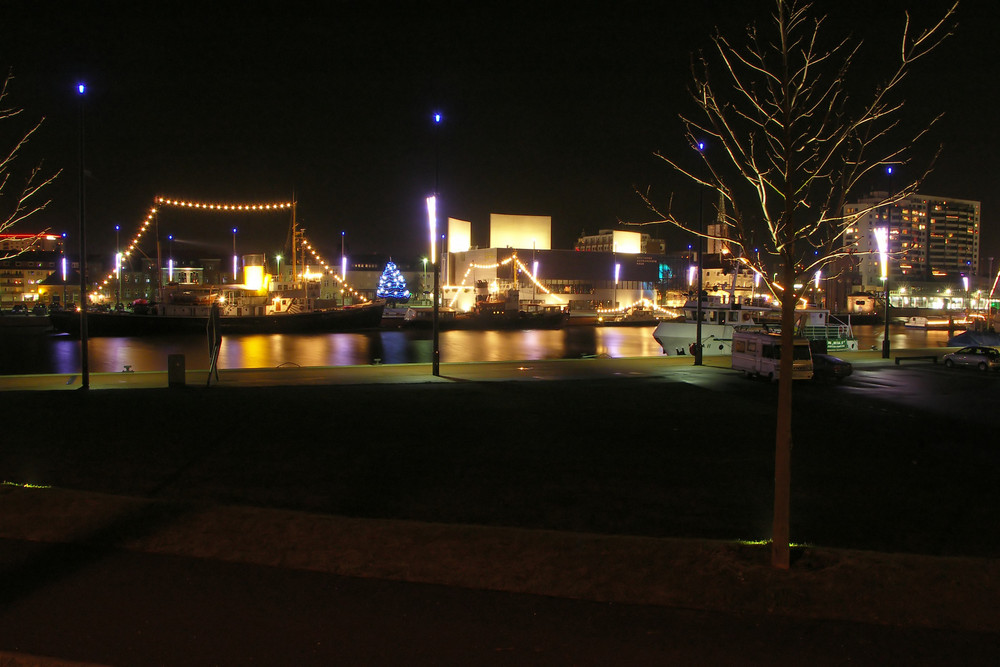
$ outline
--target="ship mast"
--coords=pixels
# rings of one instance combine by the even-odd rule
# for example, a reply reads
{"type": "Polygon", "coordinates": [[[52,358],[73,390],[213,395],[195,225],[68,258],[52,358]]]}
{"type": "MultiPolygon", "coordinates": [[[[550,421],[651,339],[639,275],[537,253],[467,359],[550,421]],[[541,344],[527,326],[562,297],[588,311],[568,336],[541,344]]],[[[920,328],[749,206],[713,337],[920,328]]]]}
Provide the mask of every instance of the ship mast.
{"type": "Polygon", "coordinates": [[[297,203],[293,195],[292,207],[291,230],[291,244],[292,266],[292,289],[295,289],[296,284],[297,266],[297,248],[298,236],[296,216],[296,205],[297,203]]]}
{"type": "Polygon", "coordinates": [[[158,209],[154,208],[153,214],[154,220],[154,233],[156,240],[156,272],[157,300],[163,302],[162,281],[162,264],[160,238],[158,230],[158,209]]]}

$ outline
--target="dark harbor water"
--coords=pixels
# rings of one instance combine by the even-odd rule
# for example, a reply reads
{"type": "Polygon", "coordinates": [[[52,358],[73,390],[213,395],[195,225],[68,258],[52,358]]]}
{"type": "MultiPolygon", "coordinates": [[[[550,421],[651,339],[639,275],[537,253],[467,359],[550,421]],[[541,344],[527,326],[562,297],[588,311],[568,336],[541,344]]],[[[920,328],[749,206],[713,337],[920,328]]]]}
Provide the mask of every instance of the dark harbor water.
{"type": "MultiPolygon", "coordinates": [[[[267,368],[285,365],[318,366],[418,363],[430,363],[432,346],[430,331],[401,331],[388,329],[355,333],[227,336],[223,341],[219,362],[220,368],[267,368]]],[[[572,326],[559,330],[499,331],[446,331],[440,333],[441,362],[496,361],[577,358],[593,355],[616,357],[660,356],[662,352],[652,336],[653,327],[613,327],[572,326]]],[[[134,338],[91,338],[87,347],[91,372],[119,372],[127,366],[134,371],[166,371],[168,354],[184,354],[187,369],[206,369],[209,363],[207,339],[198,336],[134,338]]],[[[0,375],[22,374],[75,373],[80,370],[80,341],[64,335],[19,334],[0,337],[0,375]]],[[[894,326],[889,330],[892,350],[944,346],[948,338],[947,331],[923,331],[894,326]]],[[[853,327],[862,349],[881,348],[883,329],[875,324],[853,327]]]]}

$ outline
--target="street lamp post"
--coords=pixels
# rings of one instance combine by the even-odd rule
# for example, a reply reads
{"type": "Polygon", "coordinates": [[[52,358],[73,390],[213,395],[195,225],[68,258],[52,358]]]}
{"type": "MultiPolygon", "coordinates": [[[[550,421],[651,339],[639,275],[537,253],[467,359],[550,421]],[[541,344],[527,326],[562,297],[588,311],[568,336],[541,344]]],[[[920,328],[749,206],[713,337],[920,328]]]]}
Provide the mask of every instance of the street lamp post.
{"type": "Polygon", "coordinates": [[[881,277],[884,283],[884,299],[885,303],[884,326],[884,335],[882,347],[882,358],[886,359],[890,358],[889,326],[889,280],[888,261],[889,239],[889,227],[887,226],[875,228],[874,233],[879,253],[880,259],[881,277]]]}
{"type": "Polygon", "coordinates": [[[438,335],[439,317],[439,307],[437,295],[439,287],[439,267],[437,255],[437,243],[436,196],[427,197],[427,203],[431,262],[433,271],[432,316],[432,374],[437,377],[440,373],[439,366],[439,339],[438,335]]]}
{"type": "Polygon", "coordinates": [[[704,188],[700,189],[699,206],[698,229],[699,229],[697,255],[696,297],[697,301],[696,308],[696,337],[694,353],[694,365],[699,366],[703,365],[702,344],[702,329],[703,309],[702,302],[703,280],[703,266],[704,240],[701,234],[703,226],[703,200],[704,188]]]}
{"type": "MultiPolygon", "coordinates": [[[[886,210],[885,244],[882,250],[884,258],[882,261],[882,270],[884,281],[885,314],[884,321],[884,334],[882,348],[882,358],[886,359],[890,358],[890,336],[889,332],[890,304],[890,292],[888,258],[890,233],[891,227],[891,204],[886,210]]],[[[889,186],[889,196],[893,196],[892,189],[892,185],[893,165],[887,165],[886,170],[889,186]]]]}
{"type": "Polygon", "coordinates": [[[423,267],[423,271],[422,276],[421,285],[423,293],[427,293],[426,287],[427,285],[427,264],[428,260],[426,256],[421,259],[423,267]]]}
{"type": "Polygon", "coordinates": [[[237,227],[232,228],[233,240],[233,280],[234,284],[237,280],[238,268],[238,263],[236,251],[236,236],[238,231],[237,227]]]}
{"type": "Polygon", "coordinates": [[[172,248],[173,234],[168,235],[168,282],[173,282],[173,276],[174,262],[172,256],[172,248]]]}
{"type": "MultiPolygon", "coordinates": [[[[699,192],[698,241],[697,273],[696,336],[694,355],[694,366],[703,366],[702,324],[703,314],[702,298],[703,284],[703,257],[704,253],[703,220],[703,205],[704,187],[700,187],[699,192]]],[[[704,142],[698,142],[696,147],[699,153],[703,153],[706,146],[704,142]]]]}
{"type": "Polygon", "coordinates": [[[122,260],[120,248],[120,225],[116,224],[115,226],[116,236],[116,247],[115,262],[116,284],[117,290],[116,301],[116,310],[120,309],[121,305],[121,264],[122,260]]]}
{"type": "Polygon", "coordinates": [[[534,238],[532,241],[532,300],[533,302],[537,300],[536,288],[538,263],[535,258],[536,254],[536,241],[534,238]]]}
{"type": "Polygon", "coordinates": [[[612,242],[613,256],[613,273],[614,277],[613,292],[613,297],[611,307],[612,314],[617,310],[617,290],[620,272],[620,265],[617,261],[616,243],[612,242]]]}
{"type": "Polygon", "coordinates": [[[66,234],[65,231],[62,235],[63,241],[62,247],[61,268],[62,295],[61,300],[61,305],[64,310],[67,308],[66,301],[66,288],[68,273],[68,262],[66,254],[65,245],[66,234]]]}
{"type": "MultiPolygon", "coordinates": [[[[346,286],[346,268],[345,241],[346,231],[342,230],[341,235],[342,241],[341,264],[341,272],[342,284],[346,286]]],[[[345,295],[342,299],[342,305],[346,305],[346,291],[345,295]]]]}
{"type": "Polygon", "coordinates": [[[435,155],[435,184],[433,197],[427,199],[430,229],[431,253],[431,260],[433,271],[432,341],[432,373],[435,377],[440,375],[439,313],[438,292],[440,288],[440,259],[437,255],[437,208],[439,189],[440,137],[440,126],[443,120],[442,113],[435,112],[432,118],[435,129],[434,133],[435,155]]]}
{"type": "Polygon", "coordinates": [[[279,253],[276,257],[277,274],[277,278],[280,283],[281,280],[281,276],[280,265],[282,258],[282,257],[279,253]]]}
{"type": "Polygon", "coordinates": [[[80,301],[81,313],[80,318],[81,362],[81,389],[89,389],[89,368],[87,314],[86,255],[85,191],[85,125],[84,121],[85,103],[85,87],[84,83],[79,83],[77,89],[79,96],[79,218],[80,238],[79,242],[80,290],[80,301]]]}

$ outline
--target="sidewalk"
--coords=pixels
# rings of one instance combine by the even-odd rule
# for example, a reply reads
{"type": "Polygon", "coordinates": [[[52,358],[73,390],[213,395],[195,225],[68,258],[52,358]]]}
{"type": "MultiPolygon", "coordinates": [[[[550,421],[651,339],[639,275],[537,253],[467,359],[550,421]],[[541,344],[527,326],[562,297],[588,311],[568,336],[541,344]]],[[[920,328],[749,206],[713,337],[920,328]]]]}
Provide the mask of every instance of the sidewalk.
{"type": "Polygon", "coordinates": [[[798,549],[790,572],[770,568],[768,546],[708,540],[667,539],[341,517],[237,506],[194,506],[57,489],[32,489],[0,486],[0,538],[55,544],[73,544],[320,572],[340,575],[616,603],[665,606],[752,615],[772,615],[966,631],[1000,633],[1000,561],[976,558],[947,558],[808,547],[798,549]]]}
{"type": "MultiPolygon", "coordinates": [[[[662,356],[657,357],[607,358],[485,362],[441,363],[439,377],[432,376],[430,363],[354,366],[262,368],[254,369],[220,369],[218,382],[214,378],[209,386],[207,369],[189,369],[184,373],[182,386],[189,388],[239,386],[269,386],[315,384],[389,384],[469,381],[489,381],[604,378],[626,375],[652,377],[669,368],[693,367],[692,357],[662,356]]],[[[168,371],[89,373],[90,389],[164,388],[171,385],[168,371]]],[[[81,374],[48,374],[44,375],[0,375],[0,391],[73,390],[81,388],[81,374]]],[[[880,351],[837,352],[840,357],[856,365],[891,364],[894,359],[882,359],[880,351]]],[[[704,367],[729,370],[731,361],[729,356],[705,356],[704,367]]],[[[923,350],[907,350],[899,352],[899,356],[944,354],[939,347],[923,350]]]]}

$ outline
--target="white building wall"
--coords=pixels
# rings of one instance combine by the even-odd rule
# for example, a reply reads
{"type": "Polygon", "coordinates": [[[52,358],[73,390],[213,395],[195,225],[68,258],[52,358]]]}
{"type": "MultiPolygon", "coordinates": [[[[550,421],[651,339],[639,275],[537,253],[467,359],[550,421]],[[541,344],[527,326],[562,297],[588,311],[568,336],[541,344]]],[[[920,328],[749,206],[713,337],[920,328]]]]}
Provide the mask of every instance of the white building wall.
{"type": "Polygon", "coordinates": [[[490,214],[490,248],[512,248],[546,250],[551,249],[551,216],[518,215],[502,214],[490,214]]]}

